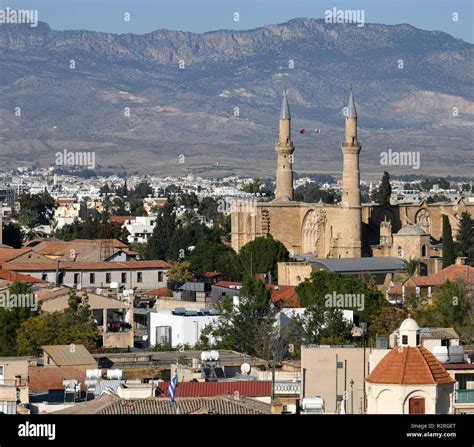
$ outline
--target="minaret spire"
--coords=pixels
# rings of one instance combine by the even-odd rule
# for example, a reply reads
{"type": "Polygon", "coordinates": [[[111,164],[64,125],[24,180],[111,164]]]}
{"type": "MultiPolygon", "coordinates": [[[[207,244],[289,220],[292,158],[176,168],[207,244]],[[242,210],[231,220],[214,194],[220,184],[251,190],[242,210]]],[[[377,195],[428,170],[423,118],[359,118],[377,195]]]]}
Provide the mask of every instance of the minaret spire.
{"type": "Polygon", "coordinates": [[[357,114],[354,100],[353,96],[352,85],[352,83],[350,87],[350,92],[348,108],[348,118],[357,118],[357,114]]]}
{"type": "Polygon", "coordinates": [[[343,189],[341,199],[341,203],[346,213],[346,219],[347,225],[345,229],[344,239],[347,245],[343,247],[341,255],[344,257],[360,257],[362,253],[361,224],[362,216],[361,209],[359,156],[361,149],[361,145],[358,140],[357,131],[357,113],[352,89],[351,85],[347,111],[345,115],[345,138],[341,146],[343,154],[343,189]]]}
{"type": "Polygon", "coordinates": [[[294,146],[291,140],[291,117],[286,88],[284,90],[281,110],[280,114],[279,135],[279,139],[275,146],[277,154],[276,189],[275,190],[275,200],[280,201],[282,200],[289,201],[293,200],[293,169],[292,171],[294,146]]]}
{"type": "Polygon", "coordinates": [[[280,115],[280,119],[291,119],[290,109],[289,108],[287,92],[286,88],[285,86],[283,97],[281,111],[280,115]]]}

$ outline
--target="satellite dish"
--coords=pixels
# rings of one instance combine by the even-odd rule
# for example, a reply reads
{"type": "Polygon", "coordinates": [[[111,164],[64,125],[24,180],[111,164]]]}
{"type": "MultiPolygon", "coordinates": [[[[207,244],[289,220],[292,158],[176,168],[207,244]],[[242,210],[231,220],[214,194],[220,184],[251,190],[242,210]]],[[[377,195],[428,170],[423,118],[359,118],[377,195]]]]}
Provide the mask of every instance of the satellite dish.
{"type": "Polygon", "coordinates": [[[251,368],[249,364],[247,363],[243,363],[240,368],[242,374],[246,375],[250,374],[251,368]]]}
{"type": "Polygon", "coordinates": [[[219,355],[218,351],[213,350],[209,352],[211,353],[210,354],[211,360],[216,361],[219,359],[219,355]]]}

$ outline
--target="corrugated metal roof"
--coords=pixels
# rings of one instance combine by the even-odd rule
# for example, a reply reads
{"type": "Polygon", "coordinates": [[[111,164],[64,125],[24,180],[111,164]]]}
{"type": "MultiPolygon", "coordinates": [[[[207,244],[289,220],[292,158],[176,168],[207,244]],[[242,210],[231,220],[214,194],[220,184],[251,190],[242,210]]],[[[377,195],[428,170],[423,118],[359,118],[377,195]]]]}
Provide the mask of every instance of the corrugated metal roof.
{"type": "Polygon", "coordinates": [[[405,269],[402,260],[396,257],[380,257],[358,258],[326,259],[319,259],[314,257],[314,255],[302,255],[297,258],[309,262],[312,266],[314,272],[326,267],[327,270],[344,274],[350,274],[364,272],[383,273],[395,271],[404,271],[405,269]]]}
{"type": "Polygon", "coordinates": [[[115,393],[117,392],[117,388],[122,384],[126,382],[125,380],[99,380],[95,386],[94,395],[98,396],[102,395],[103,391],[109,390],[115,393]]]}
{"type": "MultiPolygon", "coordinates": [[[[231,394],[250,397],[267,396],[271,396],[271,381],[244,380],[246,381],[233,381],[211,382],[179,382],[176,394],[179,397],[213,397],[227,394],[231,394]]],[[[168,397],[168,390],[169,382],[163,382],[158,385],[163,392],[162,397],[168,397]]]]}
{"type": "Polygon", "coordinates": [[[53,361],[56,365],[61,366],[91,365],[97,365],[97,361],[95,359],[83,345],[79,344],[75,345],[53,345],[43,346],[42,348],[53,361]]]}

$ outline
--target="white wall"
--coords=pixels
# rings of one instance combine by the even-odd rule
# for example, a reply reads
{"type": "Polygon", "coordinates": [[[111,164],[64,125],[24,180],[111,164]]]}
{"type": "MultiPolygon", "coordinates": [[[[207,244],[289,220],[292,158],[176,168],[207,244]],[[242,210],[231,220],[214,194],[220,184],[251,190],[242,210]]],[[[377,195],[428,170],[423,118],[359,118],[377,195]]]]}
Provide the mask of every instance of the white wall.
{"type": "Polygon", "coordinates": [[[148,316],[149,320],[148,329],[148,334],[150,346],[154,346],[156,343],[156,328],[160,326],[171,326],[172,348],[186,344],[192,346],[194,346],[199,340],[201,333],[205,326],[216,321],[220,317],[216,316],[183,316],[173,315],[172,312],[150,312],[148,316]]]}

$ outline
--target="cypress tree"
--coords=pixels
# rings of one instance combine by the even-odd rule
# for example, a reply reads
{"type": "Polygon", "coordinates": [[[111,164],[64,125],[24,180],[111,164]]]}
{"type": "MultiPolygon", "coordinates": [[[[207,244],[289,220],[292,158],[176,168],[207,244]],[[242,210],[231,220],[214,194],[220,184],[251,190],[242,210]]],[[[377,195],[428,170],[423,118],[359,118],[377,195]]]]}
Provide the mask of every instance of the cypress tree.
{"type": "Polygon", "coordinates": [[[473,265],[474,263],[474,220],[468,212],[463,212],[460,219],[459,224],[458,230],[456,238],[457,240],[458,254],[464,256],[468,258],[468,264],[473,265]]]}
{"type": "Polygon", "coordinates": [[[383,175],[382,180],[380,186],[378,190],[378,203],[382,206],[389,206],[390,204],[390,200],[392,188],[391,189],[390,178],[389,173],[385,171],[383,175]]]}
{"type": "Polygon", "coordinates": [[[443,241],[442,245],[443,251],[443,269],[454,263],[455,257],[451,226],[447,215],[443,215],[443,241]]]}

